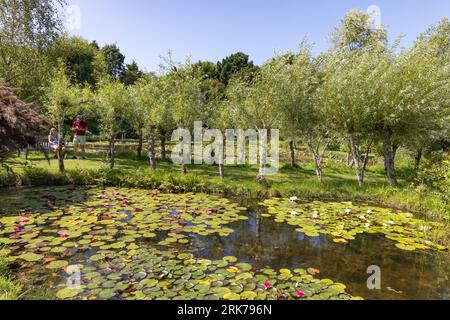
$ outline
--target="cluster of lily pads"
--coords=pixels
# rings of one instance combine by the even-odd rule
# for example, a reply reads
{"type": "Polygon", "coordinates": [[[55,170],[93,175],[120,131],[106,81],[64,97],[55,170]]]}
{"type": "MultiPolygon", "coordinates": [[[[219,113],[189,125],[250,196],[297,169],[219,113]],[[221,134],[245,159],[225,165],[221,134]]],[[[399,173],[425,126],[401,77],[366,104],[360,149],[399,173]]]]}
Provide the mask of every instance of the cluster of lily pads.
{"type": "Polygon", "coordinates": [[[305,203],[301,203],[295,196],[290,199],[267,199],[262,204],[267,207],[268,212],[261,215],[274,218],[276,222],[283,223],[298,227],[296,230],[310,237],[316,237],[322,234],[332,236],[335,243],[345,243],[354,239],[358,234],[369,233],[379,233],[396,242],[396,246],[400,249],[410,251],[422,249],[446,250],[445,246],[427,239],[442,239],[445,235],[445,229],[441,223],[425,221],[414,217],[411,213],[397,211],[387,208],[374,208],[369,205],[356,205],[350,202],[335,203],[318,201],[305,203]]]}
{"type": "Polygon", "coordinates": [[[28,261],[36,261],[38,257],[48,254],[62,254],[70,256],[76,252],[96,248],[103,250],[125,248],[138,241],[163,238],[159,245],[169,245],[175,243],[189,243],[188,234],[206,235],[216,233],[223,237],[229,235],[234,230],[224,227],[231,222],[248,218],[240,214],[241,208],[227,200],[215,196],[183,194],[161,194],[156,191],[149,191],[122,189],[118,191],[110,189],[102,190],[92,189],[87,192],[86,199],[82,202],[65,206],[56,205],[46,211],[24,211],[17,215],[0,217],[0,244],[7,245],[8,249],[3,250],[26,251],[16,257],[28,261]]]}
{"type": "Polygon", "coordinates": [[[315,269],[298,269],[294,270],[282,269],[278,271],[268,268],[255,271],[250,264],[237,262],[237,257],[227,256],[220,260],[195,259],[192,254],[173,251],[163,251],[153,248],[146,248],[145,250],[139,249],[124,250],[119,253],[111,251],[101,251],[89,260],[94,264],[81,268],[81,282],[80,287],[68,288],[65,283],[61,284],[61,288],[56,295],[62,299],[107,299],[152,300],[156,299],[207,300],[266,300],[295,299],[299,300],[308,299],[334,299],[338,300],[363,299],[358,297],[353,297],[345,292],[346,286],[328,279],[317,280],[313,275],[320,272],[315,269]]]}

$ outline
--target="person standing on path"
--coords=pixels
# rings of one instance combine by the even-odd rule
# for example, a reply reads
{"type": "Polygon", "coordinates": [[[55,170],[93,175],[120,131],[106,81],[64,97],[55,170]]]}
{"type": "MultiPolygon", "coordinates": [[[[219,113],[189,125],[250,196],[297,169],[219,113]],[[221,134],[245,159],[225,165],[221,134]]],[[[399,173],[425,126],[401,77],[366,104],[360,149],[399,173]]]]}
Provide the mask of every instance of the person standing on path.
{"type": "Polygon", "coordinates": [[[77,159],[77,155],[79,147],[81,150],[82,159],[86,159],[85,156],[86,137],[87,129],[87,123],[83,118],[81,115],[78,115],[73,123],[72,128],[72,130],[74,134],[74,141],[73,139],[74,150],[75,156],[74,154],[73,159],[77,159]]]}

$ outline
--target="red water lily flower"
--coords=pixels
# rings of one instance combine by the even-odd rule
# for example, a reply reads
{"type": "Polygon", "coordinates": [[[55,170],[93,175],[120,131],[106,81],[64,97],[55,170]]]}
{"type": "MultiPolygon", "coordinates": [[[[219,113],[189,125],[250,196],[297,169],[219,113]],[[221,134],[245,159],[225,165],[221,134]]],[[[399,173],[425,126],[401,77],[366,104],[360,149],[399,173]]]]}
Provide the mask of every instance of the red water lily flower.
{"type": "Polygon", "coordinates": [[[305,297],[305,293],[303,291],[299,290],[298,289],[295,293],[295,296],[298,298],[303,298],[305,297]]]}
{"type": "Polygon", "coordinates": [[[14,231],[14,233],[18,233],[21,232],[21,227],[19,226],[15,226],[14,231]]]}
{"type": "Polygon", "coordinates": [[[268,290],[271,286],[272,285],[268,282],[265,282],[263,285],[264,290],[268,290]]]}

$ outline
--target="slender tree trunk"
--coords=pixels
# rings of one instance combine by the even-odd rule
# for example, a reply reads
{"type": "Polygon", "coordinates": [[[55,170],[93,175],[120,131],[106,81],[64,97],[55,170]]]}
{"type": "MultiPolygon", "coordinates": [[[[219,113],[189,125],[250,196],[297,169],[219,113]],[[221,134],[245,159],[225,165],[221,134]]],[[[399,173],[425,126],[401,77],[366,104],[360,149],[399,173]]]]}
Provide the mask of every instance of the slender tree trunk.
{"type": "Polygon", "coordinates": [[[138,140],[139,138],[137,150],[137,155],[139,159],[142,157],[143,141],[143,129],[141,126],[138,131],[138,140]]]}
{"type": "Polygon", "coordinates": [[[110,140],[110,169],[114,169],[115,163],[115,139],[113,136],[110,140]]]}
{"type": "Polygon", "coordinates": [[[160,138],[161,148],[161,158],[162,160],[166,160],[166,137],[164,133],[162,133],[160,138]]]}
{"type": "Polygon", "coordinates": [[[321,160],[318,154],[313,149],[312,153],[313,159],[314,162],[316,175],[320,183],[322,183],[322,178],[323,176],[322,171],[322,167],[321,160]]]}
{"type": "Polygon", "coordinates": [[[315,148],[314,149],[312,134],[308,133],[306,137],[307,146],[312,156],[314,164],[315,170],[316,175],[320,183],[322,183],[322,161],[321,157],[319,153],[319,147],[315,148]]]}
{"type": "Polygon", "coordinates": [[[371,145],[369,145],[367,149],[363,159],[361,175],[362,175],[362,179],[364,180],[366,170],[368,162],[371,149],[371,145]]]}
{"type": "Polygon", "coordinates": [[[415,163],[415,168],[416,170],[419,169],[420,166],[423,153],[423,149],[421,147],[417,149],[414,157],[415,163]]]}
{"type": "Polygon", "coordinates": [[[225,153],[226,139],[223,139],[222,153],[223,154],[219,156],[219,175],[222,180],[224,179],[225,175],[224,171],[225,167],[224,165],[225,157],[225,153]]]}
{"type": "Polygon", "coordinates": [[[347,166],[348,168],[352,168],[354,164],[353,158],[352,155],[351,148],[349,145],[349,151],[347,153],[347,166]]]}
{"type": "Polygon", "coordinates": [[[392,143],[392,133],[390,129],[388,128],[384,128],[383,131],[383,141],[384,159],[387,176],[388,180],[395,189],[398,185],[398,183],[396,179],[395,172],[395,165],[394,161],[395,161],[394,149],[392,143]]]}
{"type": "Polygon", "coordinates": [[[257,182],[260,183],[264,183],[266,182],[265,173],[265,169],[267,158],[267,148],[266,143],[260,139],[259,144],[260,161],[259,162],[259,170],[257,178],[257,182]]]}
{"type": "Polygon", "coordinates": [[[156,168],[156,164],[155,145],[155,130],[154,126],[151,126],[150,130],[149,147],[149,154],[150,166],[152,170],[155,170],[156,168]]]}
{"type": "Polygon", "coordinates": [[[59,170],[62,174],[65,170],[64,159],[63,151],[63,147],[64,125],[62,120],[59,120],[58,123],[58,136],[59,134],[58,141],[58,158],[59,170]]]}
{"type": "Polygon", "coordinates": [[[295,154],[295,149],[294,142],[295,141],[291,140],[289,142],[290,153],[291,163],[291,167],[295,167],[296,163],[295,154]]]}
{"type": "Polygon", "coordinates": [[[357,147],[354,135],[353,134],[349,134],[349,139],[350,147],[354,164],[356,176],[358,181],[358,185],[361,189],[363,185],[363,180],[364,178],[362,174],[361,175],[360,164],[360,159],[358,147],[357,147]]]}

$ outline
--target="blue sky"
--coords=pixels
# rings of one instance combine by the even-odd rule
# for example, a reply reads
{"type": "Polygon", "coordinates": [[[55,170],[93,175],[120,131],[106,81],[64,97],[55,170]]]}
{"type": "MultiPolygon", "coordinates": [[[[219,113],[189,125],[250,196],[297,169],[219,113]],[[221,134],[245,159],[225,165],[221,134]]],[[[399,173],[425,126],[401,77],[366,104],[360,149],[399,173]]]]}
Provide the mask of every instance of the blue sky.
{"type": "Polygon", "coordinates": [[[81,10],[81,28],[70,32],[90,40],[96,40],[101,45],[108,43],[116,43],[127,58],[127,62],[134,60],[147,71],[157,71],[161,56],[171,49],[176,60],[182,60],[189,55],[193,61],[202,60],[210,60],[215,62],[230,54],[240,51],[247,53],[255,63],[260,64],[278,52],[296,49],[301,40],[306,38],[315,45],[315,53],[325,50],[330,46],[329,35],[345,13],[353,7],[364,11],[371,5],[377,5],[381,10],[381,23],[389,27],[389,33],[391,40],[400,35],[405,35],[401,45],[407,47],[411,45],[419,33],[424,31],[432,24],[437,24],[440,19],[450,15],[450,1],[445,0],[283,0],[85,0],[69,0],[69,4],[78,6],[81,10]]]}

